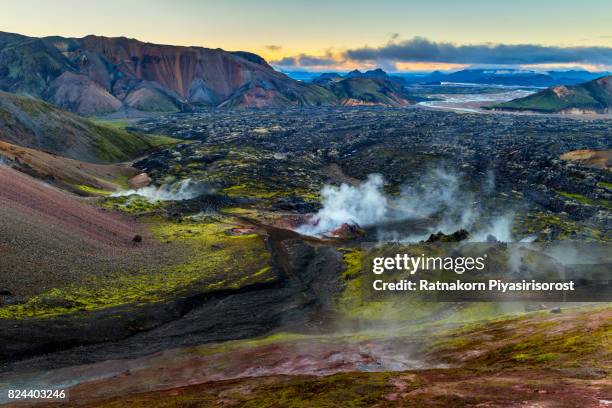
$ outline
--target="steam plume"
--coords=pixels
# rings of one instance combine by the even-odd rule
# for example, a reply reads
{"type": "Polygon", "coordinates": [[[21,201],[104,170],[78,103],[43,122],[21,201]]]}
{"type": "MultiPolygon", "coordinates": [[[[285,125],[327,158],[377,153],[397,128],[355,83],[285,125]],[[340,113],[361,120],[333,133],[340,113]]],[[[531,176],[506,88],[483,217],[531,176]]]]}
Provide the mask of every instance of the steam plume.
{"type": "Polygon", "coordinates": [[[298,232],[308,235],[318,235],[329,231],[345,223],[354,223],[364,226],[373,225],[385,221],[388,216],[389,206],[388,201],[382,191],[383,179],[381,175],[371,173],[366,181],[357,186],[343,184],[339,187],[328,185],[324,186],[321,193],[323,207],[317,214],[313,222],[299,227],[298,232]]]}
{"type": "Polygon", "coordinates": [[[208,186],[203,183],[188,178],[179,182],[168,184],[164,184],[160,186],[149,186],[137,189],[126,190],[113,193],[110,195],[114,197],[136,195],[141,196],[152,202],[159,201],[178,201],[190,199],[197,197],[209,191],[208,186]]]}
{"type": "MultiPolygon", "coordinates": [[[[364,227],[376,226],[387,223],[391,225],[396,221],[426,219],[431,222],[427,232],[418,234],[401,234],[396,231],[386,231],[384,226],[379,228],[378,238],[385,241],[415,242],[425,239],[431,234],[439,231],[449,234],[461,229],[468,229],[471,233],[471,241],[483,242],[493,238],[500,241],[513,242],[512,229],[514,214],[509,213],[488,220],[483,217],[475,196],[462,186],[462,180],[454,173],[438,168],[424,175],[419,185],[407,185],[403,187],[399,196],[386,196],[383,191],[384,180],[381,175],[372,174],[358,186],[343,184],[338,187],[329,185],[324,186],[321,193],[323,207],[308,223],[298,228],[298,232],[308,235],[324,235],[345,223],[354,224],[364,227]]],[[[494,178],[490,173],[482,186],[483,194],[490,194],[494,189],[494,178]]]]}

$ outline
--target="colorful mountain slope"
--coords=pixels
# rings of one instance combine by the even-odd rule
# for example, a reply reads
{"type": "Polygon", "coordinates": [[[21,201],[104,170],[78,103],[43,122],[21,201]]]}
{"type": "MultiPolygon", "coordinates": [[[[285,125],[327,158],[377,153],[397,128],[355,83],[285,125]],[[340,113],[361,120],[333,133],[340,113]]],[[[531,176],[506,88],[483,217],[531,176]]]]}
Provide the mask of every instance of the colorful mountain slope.
{"type": "Polygon", "coordinates": [[[115,38],[88,36],[80,39],[57,37],[35,38],[0,32],[0,89],[10,92],[30,94],[77,113],[88,115],[112,112],[122,109],[135,109],[143,111],[178,111],[188,104],[215,106],[222,104],[229,106],[260,106],[311,105],[334,102],[334,97],[327,90],[313,85],[302,84],[273,69],[258,55],[246,52],[228,52],[218,49],[151,44],[123,37],[115,38]]]}
{"type": "Polygon", "coordinates": [[[36,38],[0,32],[0,89],[8,92],[32,95],[82,115],[105,114],[121,110],[156,111],[173,112],[194,105],[231,107],[271,107],[332,105],[345,104],[373,104],[397,106],[406,105],[408,100],[404,94],[401,77],[388,77],[381,69],[347,77],[358,82],[349,81],[341,88],[297,81],[275,70],[261,56],[243,51],[229,52],[219,49],[151,44],[123,37],[113,38],[94,36],[79,38],[50,37],[36,38]]]}
{"type": "Polygon", "coordinates": [[[75,160],[33,149],[23,147],[0,141],[0,160],[10,163],[13,168],[68,191],[81,195],[97,195],[127,187],[127,180],[139,174],[138,170],[127,165],[117,165],[95,164],[75,160]]]}
{"type": "Polygon", "coordinates": [[[136,233],[148,238],[145,228],[127,217],[109,213],[86,203],[77,197],[44,183],[5,165],[0,165],[0,207],[2,211],[0,222],[0,289],[8,291],[18,298],[31,295],[52,287],[63,286],[85,279],[92,274],[103,274],[113,270],[129,270],[129,265],[141,256],[145,246],[134,247],[132,240],[136,233]]]}
{"type": "Polygon", "coordinates": [[[117,162],[129,160],[143,154],[155,144],[151,137],[131,133],[121,129],[104,126],[57,108],[52,105],[37,99],[0,92],[0,140],[19,146],[33,148],[75,159],[95,163],[117,162]]]}

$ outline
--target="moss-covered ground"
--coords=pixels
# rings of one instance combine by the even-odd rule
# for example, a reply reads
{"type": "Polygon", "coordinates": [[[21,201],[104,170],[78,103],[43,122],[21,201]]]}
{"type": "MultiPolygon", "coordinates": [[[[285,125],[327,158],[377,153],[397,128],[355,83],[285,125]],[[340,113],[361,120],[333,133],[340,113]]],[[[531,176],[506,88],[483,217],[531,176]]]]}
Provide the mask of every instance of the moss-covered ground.
{"type": "Polygon", "coordinates": [[[123,305],[135,305],[154,302],[161,302],[193,294],[223,289],[234,289],[273,278],[269,254],[266,249],[263,236],[257,233],[245,235],[228,235],[227,230],[240,225],[235,219],[225,218],[207,222],[186,221],[180,223],[157,219],[149,220],[154,237],[168,251],[176,254],[169,263],[146,265],[136,272],[119,271],[105,276],[93,276],[80,284],[69,284],[63,287],[53,288],[29,299],[25,303],[0,307],[0,319],[19,319],[37,317],[50,317],[74,312],[96,310],[123,305]]]}

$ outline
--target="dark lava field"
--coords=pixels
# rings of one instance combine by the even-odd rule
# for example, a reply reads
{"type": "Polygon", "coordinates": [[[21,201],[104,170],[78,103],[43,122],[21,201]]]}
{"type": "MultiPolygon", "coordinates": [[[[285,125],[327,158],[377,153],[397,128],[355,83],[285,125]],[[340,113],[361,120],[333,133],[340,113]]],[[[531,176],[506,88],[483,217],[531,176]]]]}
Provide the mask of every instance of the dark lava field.
{"type": "Polygon", "coordinates": [[[597,165],[565,158],[564,154],[580,150],[606,151],[612,146],[611,120],[578,120],[569,118],[537,116],[459,114],[417,109],[366,108],[318,108],[309,110],[279,111],[272,110],[216,111],[173,115],[139,123],[133,129],[146,132],[161,133],[191,141],[152,155],[135,165],[161,183],[169,176],[179,179],[189,177],[209,182],[211,186],[232,196],[253,198],[260,208],[305,213],[314,211],[319,204],[318,194],[325,183],[355,183],[371,174],[382,174],[385,190],[392,194],[406,188],[436,191],[435,173],[441,171],[456,179],[462,190],[473,193],[474,202],[466,204],[485,208],[484,214],[516,210],[522,220],[515,226],[520,234],[534,233],[542,241],[572,238],[610,240],[612,179],[609,169],[610,158],[597,165]]]}

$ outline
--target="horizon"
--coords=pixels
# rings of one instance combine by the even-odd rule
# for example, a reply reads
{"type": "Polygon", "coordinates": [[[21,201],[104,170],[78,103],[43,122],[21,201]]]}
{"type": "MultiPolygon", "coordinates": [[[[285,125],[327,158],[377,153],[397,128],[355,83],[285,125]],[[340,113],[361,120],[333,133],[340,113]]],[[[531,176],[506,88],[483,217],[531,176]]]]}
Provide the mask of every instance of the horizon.
{"type": "MultiPolygon", "coordinates": [[[[481,65],[468,65],[456,67],[439,67],[430,69],[400,70],[386,69],[382,65],[365,65],[349,68],[311,69],[307,66],[285,67],[276,63],[278,61],[271,61],[259,54],[254,53],[263,57],[274,69],[285,74],[296,73],[318,74],[329,73],[347,74],[353,71],[359,71],[364,72],[377,70],[379,69],[388,74],[402,74],[411,75],[426,74],[435,72],[450,73],[466,70],[478,70],[507,71],[533,73],[583,71],[593,73],[609,74],[612,70],[612,66],[607,69],[596,70],[591,66],[572,65],[568,66],[556,66],[537,68],[523,68],[522,66],[492,65],[485,66],[481,65]]],[[[39,37],[18,32],[12,32],[0,30],[0,33],[13,34],[34,38],[54,37],[73,38],[82,38],[90,36],[108,38],[124,38],[150,44],[168,46],[216,49],[220,49],[227,52],[255,52],[245,49],[225,49],[218,47],[208,47],[204,45],[188,45],[146,41],[142,39],[123,35],[115,36],[110,36],[93,33],[89,33],[81,36],[47,35],[39,37]]]]}
{"type": "Polygon", "coordinates": [[[158,0],[147,2],[92,1],[85,4],[72,0],[61,0],[51,3],[40,0],[26,0],[4,7],[0,20],[1,30],[36,37],[52,36],[75,37],[93,35],[134,38],[144,42],[182,46],[194,46],[253,52],[263,57],[272,65],[284,71],[329,72],[347,72],[354,69],[367,70],[379,67],[388,72],[409,72],[454,71],[469,68],[505,68],[541,71],[579,69],[595,72],[612,71],[612,30],[608,27],[612,14],[612,3],[601,0],[588,0],[578,5],[569,1],[541,0],[537,2],[517,1],[511,5],[491,4],[478,0],[456,4],[449,0],[442,0],[433,5],[393,0],[383,0],[374,7],[367,1],[351,1],[326,2],[315,0],[307,5],[294,1],[284,2],[265,0],[255,4],[240,0],[222,2],[184,0],[176,2],[158,0]]]}

